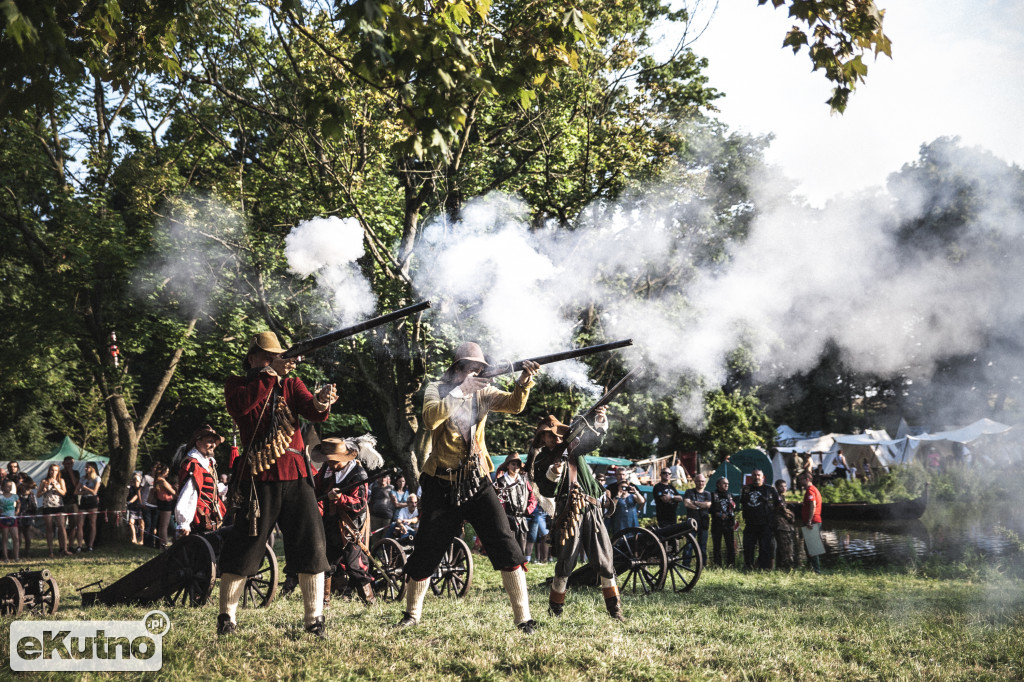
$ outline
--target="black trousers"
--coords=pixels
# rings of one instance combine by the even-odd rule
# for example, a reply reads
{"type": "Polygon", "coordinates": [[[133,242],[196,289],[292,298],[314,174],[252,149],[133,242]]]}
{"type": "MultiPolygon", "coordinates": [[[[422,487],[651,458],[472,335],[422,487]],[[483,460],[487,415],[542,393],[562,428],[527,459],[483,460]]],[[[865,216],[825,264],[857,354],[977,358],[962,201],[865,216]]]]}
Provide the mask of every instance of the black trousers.
{"type": "Polygon", "coordinates": [[[775,546],[773,529],[770,525],[754,526],[747,525],[744,530],[743,536],[744,563],[746,568],[753,568],[755,548],[758,556],[757,568],[766,569],[771,569],[774,558],[775,546]]]}
{"type": "Polygon", "coordinates": [[[249,536],[249,521],[243,513],[238,512],[236,524],[226,532],[218,566],[222,572],[246,576],[253,576],[260,567],[268,539],[276,524],[281,527],[287,573],[321,573],[328,570],[324,530],[313,490],[307,480],[287,481],[254,481],[260,512],[256,536],[249,536]]]}
{"type": "Polygon", "coordinates": [[[370,579],[368,574],[369,562],[366,555],[358,544],[347,539],[340,530],[338,518],[326,516],[322,518],[326,542],[326,554],[327,560],[330,565],[329,574],[341,570],[347,574],[351,585],[356,587],[369,583],[370,579]]]}
{"type": "Polygon", "coordinates": [[[722,546],[724,543],[726,557],[725,562],[725,566],[734,567],[736,562],[736,550],[733,525],[718,527],[712,524],[711,529],[713,548],[713,561],[716,566],[722,566],[722,546]]]}
{"type": "Polygon", "coordinates": [[[495,570],[509,570],[526,562],[525,556],[509,526],[507,517],[492,485],[488,482],[469,500],[458,506],[446,502],[440,483],[436,477],[424,474],[421,478],[422,494],[420,502],[420,528],[414,540],[414,550],[405,567],[406,575],[414,580],[424,580],[433,574],[454,538],[461,533],[463,521],[472,524],[495,570]]]}

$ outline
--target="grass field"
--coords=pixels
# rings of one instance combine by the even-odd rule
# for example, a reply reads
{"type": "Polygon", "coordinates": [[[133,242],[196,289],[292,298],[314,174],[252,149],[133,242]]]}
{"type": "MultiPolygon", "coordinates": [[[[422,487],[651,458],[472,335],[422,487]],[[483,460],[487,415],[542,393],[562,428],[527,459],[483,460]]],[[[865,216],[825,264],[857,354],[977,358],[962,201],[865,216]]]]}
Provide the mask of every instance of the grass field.
{"type": "MultiPolygon", "coordinates": [[[[216,600],[205,608],[166,608],[173,626],[164,638],[163,670],[151,678],[165,680],[245,679],[640,680],[713,679],[738,680],[819,679],[1024,680],[1024,581],[1007,577],[996,568],[967,571],[957,578],[924,577],[920,571],[839,568],[828,574],[706,571],[692,593],[624,597],[625,624],[608,619],[598,589],[570,593],[562,619],[547,616],[544,579],[551,575],[551,565],[533,567],[528,574],[534,615],[541,625],[537,633],[527,637],[513,628],[510,609],[499,579],[484,558],[476,557],[477,572],[469,595],[460,601],[427,597],[422,625],[402,632],[390,629],[404,607],[393,602],[370,607],[335,599],[328,613],[329,639],[315,640],[300,629],[302,606],[297,594],[263,609],[240,610],[238,634],[221,640],[215,636],[216,600]]],[[[139,620],[149,607],[83,607],[75,588],[102,578],[108,584],[152,556],[139,551],[100,552],[63,560],[21,562],[20,566],[49,567],[62,591],[61,620],[139,620]]],[[[9,637],[2,636],[5,669],[9,660],[9,637]]],[[[106,679],[107,673],[75,675],[74,679],[106,679]]]]}

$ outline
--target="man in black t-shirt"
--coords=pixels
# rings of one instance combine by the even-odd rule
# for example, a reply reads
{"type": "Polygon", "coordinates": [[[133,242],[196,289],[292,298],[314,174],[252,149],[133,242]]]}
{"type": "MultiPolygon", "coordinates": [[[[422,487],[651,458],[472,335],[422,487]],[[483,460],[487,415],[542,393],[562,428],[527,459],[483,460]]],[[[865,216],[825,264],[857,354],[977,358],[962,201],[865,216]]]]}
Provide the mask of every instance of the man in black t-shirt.
{"type": "MultiPolygon", "coordinates": [[[[706,564],[708,533],[710,522],[712,496],[710,491],[706,490],[707,477],[699,472],[694,478],[695,487],[686,491],[683,496],[683,501],[687,517],[693,519],[697,522],[697,538],[702,557],[706,564]]],[[[689,564],[689,547],[684,555],[685,562],[689,564]]]]}
{"type": "Polygon", "coordinates": [[[657,523],[659,527],[674,525],[677,521],[677,506],[684,499],[670,483],[671,473],[667,467],[660,471],[660,482],[653,486],[653,494],[655,502],[657,523]]]}
{"type": "Polygon", "coordinates": [[[713,547],[713,558],[715,566],[722,566],[722,545],[724,545],[726,555],[725,566],[734,567],[736,559],[736,551],[734,539],[734,531],[736,524],[735,516],[736,504],[729,491],[729,481],[727,477],[723,476],[716,481],[716,489],[712,494],[711,521],[711,532],[713,547]]]}
{"type": "Polygon", "coordinates": [[[369,507],[371,524],[370,528],[372,532],[388,527],[392,521],[395,511],[395,507],[391,494],[394,490],[390,480],[390,476],[384,475],[370,491],[369,507]]]}
{"type": "Polygon", "coordinates": [[[771,569],[774,556],[774,513],[780,502],[777,491],[773,486],[765,484],[765,478],[762,470],[754,470],[753,474],[754,482],[743,490],[741,501],[745,524],[743,534],[744,565],[748,569],[753,568],[755,549],[758,555],[758,567],[762,569],[771,569]]]}

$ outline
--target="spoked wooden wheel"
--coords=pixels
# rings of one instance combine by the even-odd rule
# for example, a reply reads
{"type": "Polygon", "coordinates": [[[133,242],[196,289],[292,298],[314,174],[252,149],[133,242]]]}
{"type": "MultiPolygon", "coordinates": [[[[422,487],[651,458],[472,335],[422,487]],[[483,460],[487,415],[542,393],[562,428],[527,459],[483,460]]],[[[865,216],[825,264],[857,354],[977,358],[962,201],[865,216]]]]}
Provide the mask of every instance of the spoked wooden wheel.
{"type": "Polygon", "coordinates": [[[24,589],[20,582],[12,576],[6,576],[0,579],[0,615],[7,616],[18,616],[22,613],[25,603],[25,594],[24,589]]]}
{"type": "Polygon", "coordinates": [[[369,573],[372,580],[372,585],[377,598],[389,601],[396,601],[404,597],[405,587],[405,576],[404,569],[407,559],[404,548],[400,543],[391,538],[383,539],[372,551],[373,559],[369,573]]]}
{"type": "Polygon", "coordinates": [[[256,574],[247,578],[242,595],[242,606],[266,607],[272,601],[277,592],[278,566],[277,557],[272,545],[268,543],[265,548],[263,560],[259,569],[256,574]]]}
{"type": "Polygon", "coordinates": [[[473,560],[468,545],[460,538],[454,538],[451,545],[445,553],[438,568],[430,579],[430,587],[435,596],[461,597],[465,595],[472,581],[473,573],[473,560]]]}
{"type": "Polygon", "coordinates": [[[666,546],[668,562],[668,578],[666,582],[670,583],[672,589],[677,592],[686,592],[691,590],[697,582],[701,574],[706,558],[701,551],[696,538],[693,534],[687,533],[672,540],[666,541],[666,546]]]}
{"type": "Polygon", "coordinates": [[[55,614],[59,606],[60,600],[60,593],[56,582],[48,570],[44,570],[40,572],[38,589],[38,593],[30,610],[36,610],[40,612],[44,615],[51,615],[55,614]]]}
{"type": "Polygon", "coordinates": [[[665,550],[658,537],[652,531],[642,528],[635,527],[623,529],[614,535],[612,543],[614,569],[616,573],[618,586],[621,591],[641,592],[647,594],[664,589],[667,570],[667,558],[665,550]]]}
{"type": "Polygon", "coordinates": [[[216,577],[216,562],[212,547],[206,539],[197,535],[188,535],[178,540],[165,554],[164,568],[161,585],[165,601],[170,606],[186,605],[191,606],[203,606],[208,602],[216,577]]]}

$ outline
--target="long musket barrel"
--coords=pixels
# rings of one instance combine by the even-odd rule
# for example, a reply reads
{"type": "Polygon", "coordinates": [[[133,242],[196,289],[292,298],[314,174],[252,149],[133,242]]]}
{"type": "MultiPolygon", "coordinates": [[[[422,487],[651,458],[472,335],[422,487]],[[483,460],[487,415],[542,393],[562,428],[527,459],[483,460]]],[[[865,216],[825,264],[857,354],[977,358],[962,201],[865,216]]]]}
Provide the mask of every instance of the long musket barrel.
{"type": "Polygon", "coordinates": [[[386,314],[352,326],[344,328],[292,345],[282,354],[282,358],[290,358],[305,355],[315,350],[345,338],[430,308],[430,301],[423,301],[416,304],[386,314]]]}
{"type": "Polygon", "coordinates": [[[580,358],[601,352],[614,350],[632,345],[632,338],[618,341],[541,356],[515,361],[502,361],[477,375],[482,378],[491,378],[507,373],[511,373],[522,370],[524,362],[528,360],[542,365],[565,360],[580,358]]]}
{"type": "Polygon", "coordinates": [[[563,458],[568,455],[568,447],[584,428],[593,418],[598,408],[605,406],[617,395],[621,392],[632,379],[641,372],[641,368],[634,368],[627,373],[624,377],[611,388],[607,390],[601,398],[582,415],[580,419],[574,421],[570,430],[564,440],[566,445],[566,449],[563,453],[563,458]]]}

